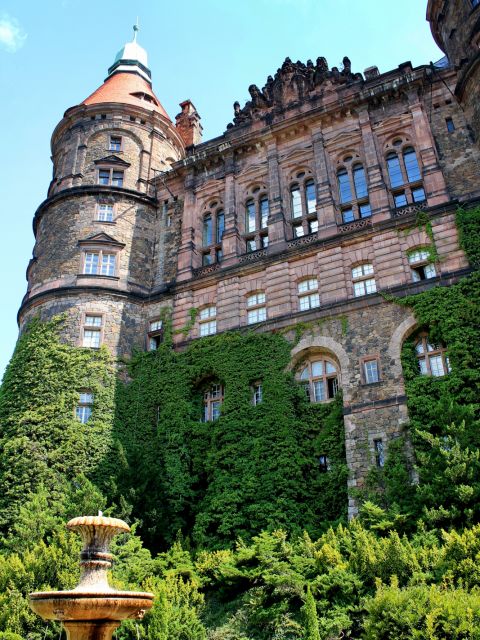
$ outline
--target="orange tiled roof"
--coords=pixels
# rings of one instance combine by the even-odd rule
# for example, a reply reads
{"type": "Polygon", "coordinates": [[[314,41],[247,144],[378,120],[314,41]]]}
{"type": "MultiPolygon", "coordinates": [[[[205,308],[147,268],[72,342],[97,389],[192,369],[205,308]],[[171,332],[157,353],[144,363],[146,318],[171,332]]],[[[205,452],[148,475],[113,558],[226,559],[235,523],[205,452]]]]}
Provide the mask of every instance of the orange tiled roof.
{"type": "Polygon", "coordinates": [[[170,120],[169,116],[152,90],[149,84],[145,80],[135,73],[121,72],[108,77],[102,86],[101,86],[81,103],[87,105],[114,102],[140,106],[149,110],[153,110],[170,120]],[[143,94],[150,97],[154,101],[145,100],[143,94]],[[131,94],[142,94],[141,98],[131,94]]]}

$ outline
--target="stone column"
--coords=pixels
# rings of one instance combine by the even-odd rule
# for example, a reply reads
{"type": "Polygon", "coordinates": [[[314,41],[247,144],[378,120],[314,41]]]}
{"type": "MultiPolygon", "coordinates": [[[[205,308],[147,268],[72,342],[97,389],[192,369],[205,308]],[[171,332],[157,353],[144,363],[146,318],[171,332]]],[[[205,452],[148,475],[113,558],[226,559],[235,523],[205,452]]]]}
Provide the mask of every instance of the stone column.
{"type": "Polygon", "coordinates": [[[223,257],[222,263],[226,266],[228,266],[236,263],[238,254],[242,252],[240,246],[241,241],[238,230],[237,219],[235,189],[234,159],[233,152],[229,151],[224,157],[225,180],[224,191],[225,230],[222,243],[223,257]]]}
{"type": "Polygon", "coordinates": [[[284,242],[286,238],[286,223],[282,198],[280,176],[280,172],[276,142],[273,138],[266,142],[267,152],[268,176],[269,202],[269,215],[268,222],[269,246],[275,245],[284,242]]]}
{"type": "Polygon", "coordinates": [[[194,186],[194,176],[191,170],[185,178],[185,187],[184,208],[182,220],[181,243],[178,253],[178,263],[177,280],[179,282],[190,279],[193,275],[193,267],[195,263],[196,252],[195,239],[195,226],[196,222],[195,217],[196,199],[193,188],[194,186]]]}
{"type": "Polygon", "coordinates": [[[317,189],[317,209],[319,213],[319,237],[325,237],[336,233],[336,224],[335,209],[331,184],[328,172],[326,155],[324,145],[323,135],[320,127],[314,127],[312,130],[312,138],[315,174],[315,178],[317,189]]]}
{"type": "Polygon", "coordinates": [[[365,168],[367,174],[368,182],[369,197],[374,221],[384,220],[390,218],[388,193],[383,176],[370,120],[368,106],[361,106],[358,112],[359,123],[361,131],[366,163],[365,168]]]}

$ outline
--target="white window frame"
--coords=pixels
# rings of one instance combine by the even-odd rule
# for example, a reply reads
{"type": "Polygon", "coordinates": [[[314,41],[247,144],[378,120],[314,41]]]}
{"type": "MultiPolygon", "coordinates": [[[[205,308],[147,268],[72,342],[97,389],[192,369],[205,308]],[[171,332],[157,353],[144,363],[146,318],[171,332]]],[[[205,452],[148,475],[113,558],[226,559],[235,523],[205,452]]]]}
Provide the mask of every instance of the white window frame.
{"type": "Polygon", "coordinates": [[[216,311],[216,305],[210,305],[200,310],[199,317],[199,336],[204,337],[216,334],[217,330],[216,311]]]}
{"type": "Polygon", "coordinates": [[[75,410],[75,416],[79,422],[83,424],[87,423],[90,418],[92,414],[92,409],[94,401],[93,393],[89,391],[83,391],[79,393],[79,398],[78,403],[75,410]]]}
{"type": "Polygon", "coordinates": [[[374,269],[372,263],[363,263],[351,268],[353,288],[354,297],[360,297],[371,294],[376,293],[377,291],[376,281],[374,275],[374,269]]]}
{"type": "Polygon", "coordinates": [[[311,277],[303,280],[298,283],[298,287],[299,310],[302,311],[307,311],[311,309],[318,308],[320,305],[320,299],[318,289],[318,279],[315,277],[311,277]]]}
{"type": "Polygon", "coordinates": [[[266,298],[265,292],[261,291],[250,294],[247,298],[247,324],[253,324],[266,321],[267,317],[266,298]]]}
{"type": "Polygon", "coordinates": [[[97,203],[97,212],[96,221],[101,222],[114,222],[114,204],[106,203],[97,203]]]}
{"type": "Polygon", "coordinates": [[[82,275],[96,276],[113,277],[117,277],[117,254],[118,252],[106,249],[98,249],[94,248],[90,249],[85,248],[83,251],[83,256],[82,275]],[[92,258],[96,256],[96,261],[92,258]],[[107,257],[107,261],[103,259],[107,257]]]}
{"type": "Polygon", "coordinates": [[[82,325],[82,347],[97,349],[101,347],[103,336],[104,315],[93,311],[89,311],[84,314],[82,325]]]}

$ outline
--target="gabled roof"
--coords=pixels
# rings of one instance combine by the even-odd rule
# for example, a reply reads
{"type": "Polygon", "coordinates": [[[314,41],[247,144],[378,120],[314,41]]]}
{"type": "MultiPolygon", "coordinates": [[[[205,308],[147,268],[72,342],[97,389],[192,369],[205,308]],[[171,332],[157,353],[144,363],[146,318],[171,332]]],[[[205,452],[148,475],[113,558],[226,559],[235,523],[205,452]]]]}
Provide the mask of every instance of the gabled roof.
{"type": "Polygon", "coordinates": [[[131,164],[127,162],[121,158],[113,154],[94,161],[94,164],[98,165],[99,164],[104,164],[117,165],[127,167],[131,166],[129,165],[131,164]]]}
{"type": "Polygon", "coordinates": [[[90,236],[78,242],[79,245],[103,245],[114,246],[122,248],[126,245],[118,241],[111,236],[103,232],[102,232],[91,236],[90,236]]]}

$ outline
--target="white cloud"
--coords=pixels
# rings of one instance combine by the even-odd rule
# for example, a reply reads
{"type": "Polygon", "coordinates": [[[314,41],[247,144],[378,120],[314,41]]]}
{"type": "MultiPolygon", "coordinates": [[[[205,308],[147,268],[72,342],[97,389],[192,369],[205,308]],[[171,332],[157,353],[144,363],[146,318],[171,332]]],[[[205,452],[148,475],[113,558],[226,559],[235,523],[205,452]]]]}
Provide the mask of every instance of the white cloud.
{"type": "Polygon", "coordinates": [[[0,17],[0,48],[2,48],[8,52],[14,53],[20,49],[24,45],[27,35],[23,30],[17,20],[7,14],[2,14],[0,17]]]}

